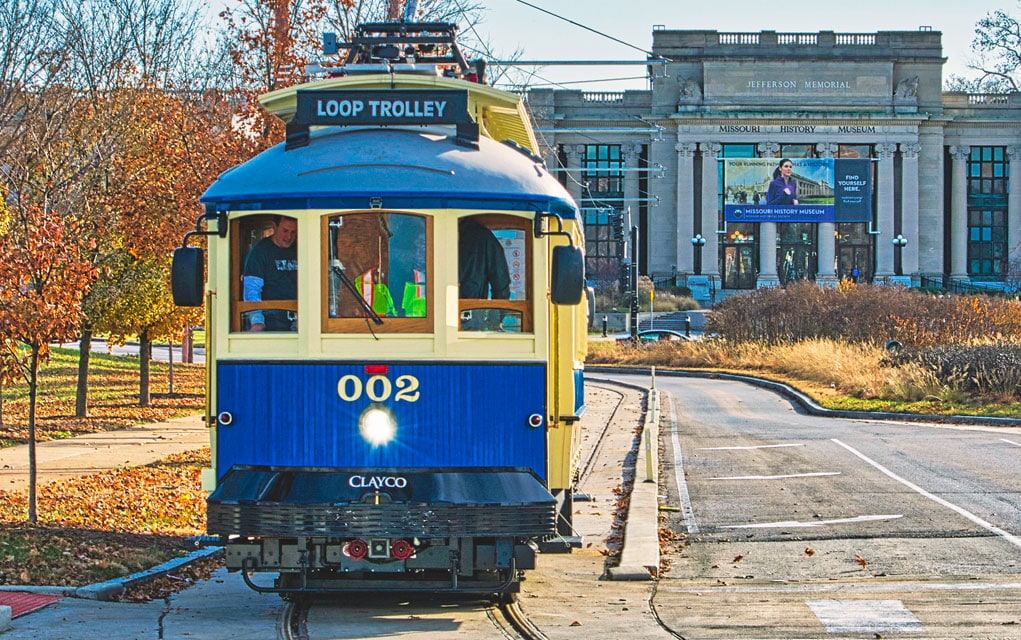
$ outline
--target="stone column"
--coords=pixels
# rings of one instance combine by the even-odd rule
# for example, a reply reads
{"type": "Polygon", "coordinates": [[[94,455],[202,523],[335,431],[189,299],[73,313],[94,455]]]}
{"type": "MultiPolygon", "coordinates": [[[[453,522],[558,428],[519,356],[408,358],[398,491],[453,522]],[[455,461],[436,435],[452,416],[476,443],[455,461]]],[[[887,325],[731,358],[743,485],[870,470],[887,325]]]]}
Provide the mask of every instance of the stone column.
{"type": "Polygon", "coordinates": [[[575,201],[581,206],[581,200],[583,196],[583,187],[581,179],[581,166],[585,151],[585,145],[565,145],[564,149],[566,153],[568,174],[566,189],[575,201]]]}
{"type": "Polygon", "coordinates": [[[1007,243],[1008,259],[1011,264],[1021,259],[1021,146],[1009,146],[1007,150],[1009,161],[1008,191],[1009,189],[1007,220],[1007,243]]]}
{"type": "Polygon", "coordinates": [[[631,208],[635,215],[633,219],[637,224],[640,173],[637,171],[639,158],[642,148],[642,144],[623,144],[622,151],[625,171],[623,175],[623,192],[624,202],[620,203],[620,210],[631,208]]]}
{"type": "Polygon", "coordinates": [[[901,233],[908,241],[908,245],[901,249],[901,255],[902,273],[906,276],[910,276],[916,285],[919,280],[919,257],[920,245],[919,222],[919,154],[922,146],[917,143],[901,143],[900,147],[902,158],[902,208],[901,233]]]}
{"type": "Polygon", "coordinates": [[[967,204],[967,178],[966,174],[967,160],[970,154],[970,146],[950,146],[950,152],[952,160],[951,201],[950,246],[950,279],[955,280],[968,280],[967,261],[968,233],[967,204]]]}
{"type": "MultiPolygon", "coordinates": [[[[818,271],[816,277],[817,283],[824,286],[832,286],[837,283],[835,262],[836,248],[836,224],[832,222],[823,222],[818,224],[817,243],[817,255],[818,271]]],[[[833,158],[839,149],[836,143],[820,143],[816,145],[817,154],[824,158],[833,158]]]]}
{"type": "Polygon", "coordinates": [[[893,254],[894,252],[892,242],[894,235],[894,156],[896,144],[875,144],[875,153],[879,160],[877,184],[878,195],[877,200],[877,228],[874,237],[876,244],[876,253],[875,276],[879,278],[888,278],[894,275],[893,254]]]}
{"type": "Polygon", "coordinates": [[[706,243],[702,249],[702,273],[707,276],[719,278],[719,270],[719,209],[718,158],[721,148],[720,143],[710,142],[703,142],[699,144],[702,152],[702,205],[700,234],[706,239],[706,243]]]}
{"type": "Polygon", "coordinates": [[[693,158],[697,148],[696,142],[678,142],[675,147],[677,158],[676,244],[677,268],[679,272],[694,273],[693,256],[693,249],[690,240],[694,233],[693,229],[694,213],[694,201],[693,158]]]}
{"type": "MultiPolygon", "coordinates": [[[[757,287],[780,286],[776,264],[777,242],[777,224],[772,222],[759,223],[759,231],[757,240],[759,244],[759,273],[757,281],[757,287]]],[[[770,158],[777,157],[781,146],[775,142],[761,142],[757,147],[761,157],[770,158]]]]}

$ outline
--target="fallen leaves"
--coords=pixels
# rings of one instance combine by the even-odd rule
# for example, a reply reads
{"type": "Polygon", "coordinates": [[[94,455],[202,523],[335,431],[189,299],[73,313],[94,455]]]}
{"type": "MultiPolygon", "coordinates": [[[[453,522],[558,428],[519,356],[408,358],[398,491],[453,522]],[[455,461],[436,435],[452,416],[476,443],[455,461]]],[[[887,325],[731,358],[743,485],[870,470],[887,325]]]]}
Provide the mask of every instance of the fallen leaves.
{"type": "Polygon", "coordinates": [[[27,501],[23,494],[0,492],[0,584],[17,584],[78,586],[111,579],[146,569],[183,554],[186,544],[184,537],[205,532],[205,503],[201,492],[200,468],[209,463],[209,449],[204,449],[175,456],[148,466],[115,470],[40,486],[38,498],[40,523],[34,526],[26,523],[27,501]]]}

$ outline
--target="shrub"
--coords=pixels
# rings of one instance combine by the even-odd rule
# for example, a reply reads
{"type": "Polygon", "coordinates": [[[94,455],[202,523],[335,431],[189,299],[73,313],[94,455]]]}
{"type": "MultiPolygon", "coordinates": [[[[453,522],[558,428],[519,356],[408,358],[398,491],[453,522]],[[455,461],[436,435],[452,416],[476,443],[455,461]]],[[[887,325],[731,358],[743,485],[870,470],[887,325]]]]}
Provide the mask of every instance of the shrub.
{"type": "Polygon", "coordinates": [[[999,401],[1008,402],[1018,398],[1021,388],[1021,346],[1001,343],[974,345],[947,345],[924,348],[905,349],[884,359],[890,366],[902,367],[906,365],[913,365],[926,373],[943,388],[971,395],[976,395],[999,401]]]}
{"type": "Polygon", "coordinates": [[[905,345],[930,346],[941,344],[969,344],[977,341],[1002,340],[1021,340],[1021,301],[983,296],[935,296],[902,287],[861,285],[845,282],[834,288],[822,288],[806,281],[783,288],[769,288],[729,297],[717,305],[708,319],[706,331],[735,341],[760,341],[770,344],[788,343],[817,338],[827,338],[881,345],[889,340],[896,340],[905,345]]]}

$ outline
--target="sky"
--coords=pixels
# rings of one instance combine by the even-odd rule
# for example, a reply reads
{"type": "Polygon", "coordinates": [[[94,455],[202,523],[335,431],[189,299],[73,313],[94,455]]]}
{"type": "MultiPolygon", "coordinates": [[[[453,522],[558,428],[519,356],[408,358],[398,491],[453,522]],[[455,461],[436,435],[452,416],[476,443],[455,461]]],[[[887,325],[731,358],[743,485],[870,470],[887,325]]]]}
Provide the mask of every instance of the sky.
{"type": "MultiPolygon", "coordinates": [[[[477,32],[491,44],[497,59],[520,49],[519,60],[642,60],[652,44],[653,25],[676,30],[714,30],[722,32],[758,32],[764,30],[813,33],[826,30],[842,33],[873,33],[879,31],[916,31],[923,25],[942,33],[943,54],[948,60],[944,68],[944,79],[951,74],[966,75],[976,21],[997,9],[1020,17],[1019,0],[789,0],[774,3],[745,0],[709,0],[696,3],[690,0],[526,0],[530,3],[636,47],[632,48],[556,18],[516,0],[480,0],[488,8],[477,32]]],[[[563,84],[584,78],[644,76],[644,66],[589,67],[549,66],[536,72],[543,78],[563,84]]],[[[625,81],[566,84],[562,87],[591,91],[612,91],[648,88],[643,78],[625,81]]],[[[532,86],[542,85],[542,80],[535,78],[532,86]]]]}

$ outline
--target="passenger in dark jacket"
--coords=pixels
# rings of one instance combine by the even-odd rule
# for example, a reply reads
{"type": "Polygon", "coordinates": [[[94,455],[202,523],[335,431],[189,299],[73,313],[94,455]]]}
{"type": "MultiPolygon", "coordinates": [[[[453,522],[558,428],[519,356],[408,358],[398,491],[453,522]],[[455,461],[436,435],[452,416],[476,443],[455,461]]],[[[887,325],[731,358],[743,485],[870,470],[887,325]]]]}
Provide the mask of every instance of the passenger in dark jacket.
{"type": "MultiPolygon", "coordinates": [[[[459,224],[458,256],[459,264],[459,297],[463,299],[510,299],[510,276],[504,248],[491,230],[473,219],[465,218],[459,224]]],[[[505,312],[499,309],[473,309],[462,312],[460,329],[467,331],[501,331],[505,312]]]]}
{"type": "Polygon", "coordinates": [[[460,298],[478,299],[510,299],[510,276],[505,254],[499,241],[490,229],[470,218],[464,218],[459,225],[458,255],[459,259],[459,286],[460,298]]]}

